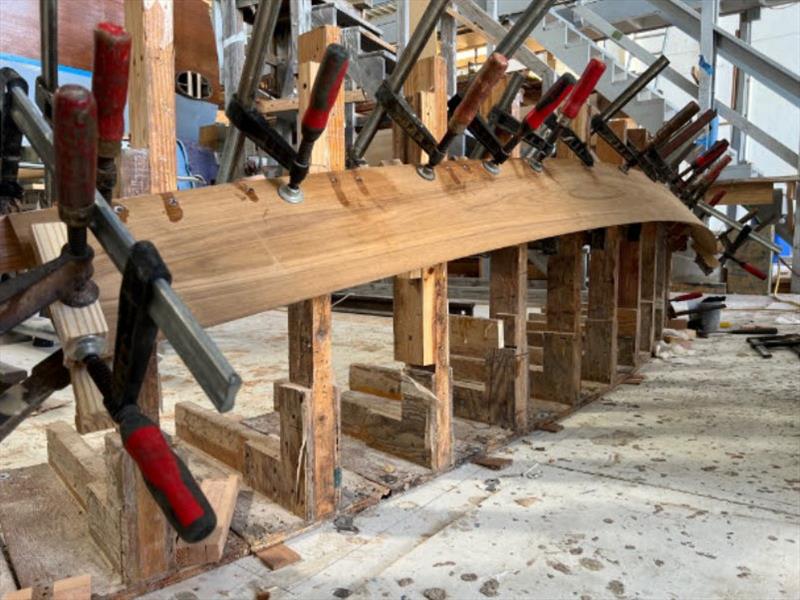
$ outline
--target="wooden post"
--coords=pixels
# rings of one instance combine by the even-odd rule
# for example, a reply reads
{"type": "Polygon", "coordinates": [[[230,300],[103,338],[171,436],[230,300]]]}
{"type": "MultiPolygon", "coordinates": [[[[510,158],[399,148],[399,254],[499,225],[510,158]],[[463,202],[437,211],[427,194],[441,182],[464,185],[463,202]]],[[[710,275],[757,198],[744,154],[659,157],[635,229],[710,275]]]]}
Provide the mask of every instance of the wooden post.
{"type": "MultiPolygon", "coordinates": [[[[415,272],[396,277],[394,281],[394,317],[395,359],[413,367],[421,367],[433,373],[431,388],[436,397],[436,404],[430,429],[432,438],[431,467],[435,470],[447,468],[453,461],[452,418],[452,389],[449,350],[447,283],[447,265],[443,263],[415,272]]],[[[418,115],[437,139],[445,133],[447,120],[446,97],[446,66],[443,57],[434,55],[421,59],[415,66],[405,84],[404,91],[418,110],[418,115]]],[[[418,147],[409,145],[404,136],[397,135],[395,143],[399,158],[415,165],[428,159],[418,147]]],[[[407,373],[412,377],[420,369],[410,368],[407,373]]]]}
{"type": "Polygon", "coordinates": [[[586,347],[582,362],[582,379],[612,384],[616,379],[618,347],[617,342],[618,329],[617,322],[617,299],[619,287],[619,261],[620,227],[610,227],[602,230],[602,246],[591,248],[589,267],[588,312],[585,330],[586,347]]]}
{"type": "Polygon", "coordinates": [[[653,332],[654,340],[653,353],[656,349],[656,345],[662,338],[666,314],[666,302],[668,298],[667,290],[668,286],[668,268],[667,261],[671,260],[671,255],[667,246],[666,235],[666,225],[658,222],[656,236],[656,272],[654,306],[654,323],[653,332]]]}
{"type": "Polygon", "coordinates": [[[624,230],[624,234],[620,242],[620,278],[618,298],[618,326],[619,364],[635,367],[639,365],[639,320],[641,265],[640,225],[627,225],[624,230]]]}
{"type": "MultiPolygon", "coordinates": [[[[335,387],[331,358],[331,303],[330,294],[291,304],[288,315],[289,357],[289,382],[309,389],[305,397],[309,401],[308,420],[311,430],[307,435],[312,442],[305,450],[309,455],[310,474],[305,479],[312,488],[305,493],[310,502],[305,511],[311,520],[336,512],[340,492],[339,435],[339,408],[338,393],[335,387]]],[[[302,34],[298,40],[298,90],[299,100],[298,125],[309,99],[314,77],[327,46],[340,41],[340,29],[330,26],[324,26],[302,34]]],[[[316,142],[311,161],[313,171],[341,170],[345,169],[344,138],[344,92],[342,88],[331,113],[325,133],[316,142]]]]}
{"type": "Polygon", "coordinates": [[[505,318],[505,347],[495,352],[491,362],[512,365],[511,369],[490,369],[492,375],[504,379],[511,378],[510,382],[497,382],[489,380],[488,385],[490,390],[507,390],[514,395],[510,398],[495,398],[490,396],[489,400],[494,404],[500,403],[513,408],[507,418],[507,424],[514,427],[517,431],[525,431],[533,417],[532,412],[532,404],[529,400],[529,362],[527,336],[527,243],[494,251],[491,255],[490,284],[490,318],[505,318]]]}
{"type": "Polygon", "coordinates": [[[575,405],[580,401],[581,373],[581,340],[580,336],[582,255],[583,233],[577,233],[560,236],[557,241],[558,245],[557,254],[550,256],[548,262],[546,330],[543,334],[543,367],[541,391],[534,390],[537,396],[546,400],[575,405]]]}
{"type": "Polygon", "coordinates": [[[639,343],[641,352],[651,353],[654,347],[656,278],[657,278],[656,246],[657,242],[658,224],[654,222],[642,224],[641,241],[641,266],[639,343]]]}
{"type": "MultiPolygon", "coordinates": [[[[177,185],[175,110],[175,87],[173,31],[173,0],[126,0],[125,5],[125,27],[131,33],[132,43],[128,114],[132,148],[148,149],[150,193],[163,193],[175,190],[177,185]]],[[[132,460],[124,453],[118,486],[122,501],[122,555],[123,579],[128,582],[141,581],[162,575],[175,568],[174,532],[157,506],[132,460]]],[[[139,401],[140,409],[157,424],[161,400],[156,349],[150,359],[139,401]]]]}

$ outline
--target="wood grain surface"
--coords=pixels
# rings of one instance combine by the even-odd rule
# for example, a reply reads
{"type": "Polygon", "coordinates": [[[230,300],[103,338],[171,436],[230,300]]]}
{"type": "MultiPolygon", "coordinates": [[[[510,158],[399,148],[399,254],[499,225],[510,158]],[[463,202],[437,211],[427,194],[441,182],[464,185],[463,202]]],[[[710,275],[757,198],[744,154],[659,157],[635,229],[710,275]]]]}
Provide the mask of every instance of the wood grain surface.
{"type": "MultiPolygon", "coordinates": [[[[640,173],[621,174],[615,167],[598,164],[592,170],[567,160],[547,160],[543,174],[536,174],[519,159],[510,159],[495,178],[476,161],[449,161],[437,167],[437,179],[430,183],[417,175],[413,166],[399,165],[310,175],[304,183],[305,202],[292,206],[276,195],[281,179],[253,178],[227,184],[160,195],[143,196],[121,200],[127,211],[126,223],[136,238],[154,241],[173,274],[173,285],[203,325],[211,326],[337,290],[457,258],[566,233],[635,222],[676,221],[691,224],[695,246],[711,254],[716,246],[712,234],[667,189],[652,183],[640,173]]],[[[101,289],[101,302],[111,328],[116,321],[116,303],[120,277],[96,243],[95,278],[101,289]]],[[[23,245],[30,242],[30,223],[56,220],[54,210],[10,215],[15,232],[23,245]]]]}

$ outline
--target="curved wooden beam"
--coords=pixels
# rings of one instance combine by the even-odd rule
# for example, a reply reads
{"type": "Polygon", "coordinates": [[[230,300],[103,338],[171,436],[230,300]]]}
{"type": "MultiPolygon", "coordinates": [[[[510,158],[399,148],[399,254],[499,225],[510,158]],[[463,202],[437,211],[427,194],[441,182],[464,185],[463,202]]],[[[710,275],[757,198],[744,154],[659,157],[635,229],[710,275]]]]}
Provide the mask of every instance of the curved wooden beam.
{"type": "MultiPolygon", "coordinates": [[[[521,160],[513,159],[504,164],[499,176],[492,176],[475,160],[447,161],[437,168],[437,179],[432,183],[419,177],[412,166],[402,165],[309,175],[303,186],[305,201],[294,206],[281,200],[276,190],[281,181],[256,178],[193,190],[123,199],[127,224],[136,238],[154,241],[173,274],[174,286],[203,325],[215,325],[330,292],[453,259],[552,236],[615,225],[654,221],[682,222],[691,226],[696,247],[705,254],[714,254],[715,240],[710,231],[664,187],[654,184],[638,171],[625,175],[613,166],[598,164],[591,170],[572,160],[547,160],[543,174],[536,174],[521,160]]],[[[108,323],[115,322],[119,275],[100,251],[94,265],[108,323]]],[[[24,238],[31,219],[42,221],[44,216],[13,215],[12,219],[17,236],[24,238]]]]}

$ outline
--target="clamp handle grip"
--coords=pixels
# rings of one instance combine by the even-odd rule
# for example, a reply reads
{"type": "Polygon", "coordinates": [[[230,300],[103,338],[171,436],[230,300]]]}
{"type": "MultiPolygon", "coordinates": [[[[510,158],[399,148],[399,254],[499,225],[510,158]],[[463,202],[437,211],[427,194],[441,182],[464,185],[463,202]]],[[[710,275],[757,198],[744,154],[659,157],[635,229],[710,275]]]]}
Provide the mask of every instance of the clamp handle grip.
{"type": "Polygon", "coordinates": [[[554,112],[564,99],[573,89],[576,83],[575,77],[569,73],[565,73],[549,88],[525,118],[524,123],[527,128],[534,131],[540,127],[548,116],[554,112]]]}
{"type": "Polygon", "coordinates": [[[727,193],[727,190],[719,190],[708,203],[709,206],[713,207],[720,203],[720,202],[727,193]]]}
{"type": "Polygon", "coordinates": [[[448,133],[455,135],[463,133],[477,115],[481,104],[488,96],[490,92],[504,74],[509,65],[506,57],[494,51],[485,62],[470,84],[461,101],[455,109],[448,123],[448,133]]]}
{"type": "Polygon", "coordinates": [[[703,170],[710,166],[715,161],[728,149],[730,143],[726,140],[718,140],[706,151],[698,156],[691,164],[691,170],[703,170]]]}
{"type": "Polygon", "coordinates": [[[92,81],[92,91],[98,103],[98,132],[101,156],[106,156],[110,150],[113,158],[124,134],[124,109],[127,97],[131,48],[131,36],[120,26],[107,22],[102,22],[94,29],[94,63],[92,81]]]}
{"type": "Polygon", "coordinates": [[[183,461],[174,453],[167,443],[159,427],[139,411],[137,407],[131,406],[124,409],[120,419],[120,429],[125,449],[136,463],[151,494],[172,526],[183,540],[192,543],[202,540],[210,534],[216,526],[216,516],[208,501],[183,461]]]}
{"type": "Polygon", "coordinates": [[[349,62],[347,50],[341,44],[330,44],[326,50],[312,88],[309,105],[304,114],[301,124],[303,139],[314,142],[323,132],[327,124],[332,109],[348,69],[349,62]]]}
{"type": "Polygon", "coordinates": [[[573,90],[561,112],[566,119],[571,119],[575,118],[583,105],[593,91],[597,83],[606,69],[605,63],[595,58],[590,60],[573,90]]]}
{"type": "Polygon", "coordinates": [[[698,102],[690,101],[660,128],[653,137],[645,150],[655,149],[667,140],[681,128],[689,122],[693,116],[699,112],[700,108],[698,102]]]}
{"type": "Polygon", "coordinates": [[[740,267],[755,277],[763,281],[767,279],[767,275],[762,271],[753,265],[747,262],[742,261],[738,263],[740,267]]]}
{"type": "Polygon", "coordinates": [[[722,171],[732,160],[731,155],[726,155],[716,162],[711,170],[704,176],[702,185],[705,187],[712,185],[720,175],[722,171]]]}
{"type": "Polygon", "coordinates": [[[89,225],[94,205],[95,183],[97,159],[97,109],[94,97],[89,91],[81,86],[69,84],[59,87],[54,96],[53,107],[53,141],[55,160],[55,184],[60,218],[70,227],[85,227],[89,225]]]}

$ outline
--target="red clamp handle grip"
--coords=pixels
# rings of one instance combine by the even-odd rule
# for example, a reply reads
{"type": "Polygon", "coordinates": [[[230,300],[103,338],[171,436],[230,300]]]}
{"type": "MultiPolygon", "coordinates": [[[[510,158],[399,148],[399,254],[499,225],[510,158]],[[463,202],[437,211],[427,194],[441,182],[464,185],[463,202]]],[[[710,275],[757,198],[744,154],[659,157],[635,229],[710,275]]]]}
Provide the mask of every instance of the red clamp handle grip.
{"type": "Polygon", "coordinates": [[[703,170],[709,166],[727,151],[730,143],[726,140],[718,140],[706,151],[697,157],[691,164],[691,168],[694,170],[703,170]]]}
{"type": "Polygon", "coordinates": [[[767,275],[762,271],[756,267],[749,263],[742,261],[737,263],[746,271],[757,278],[763,281],[767,279],[767,275]]]}
{"type": "Polygon", "coordinates": [[[305,112],[301,123],[303,138],[312,141],[319,137],[326,127],[331,112],[348,69],[349,61],[347,50],[341,44],[330,44],[326,50],[316,76],[311,93],[309,105],[305,112]]]}
{"type": "Polygon", "coordinates": [[[131,48],[131,36],[120,26],[103,21],[94,29],[94,63],[92,81],[92,91],[98,103],[98,132],[101,156],[106,156],[110,150],[113,156],[124,134],[124,109],[127,97],[131,48]],[[112,148],[105,148],[109,144],[112,148]]]}
{"type": "Polygon", "coordinates": [[[191,543],[197,542],[208,536],[216,526],[216,516],[208,501],[184,463],[170,448],[158,426],[140,412],[138,407],[132,406],[125,409],[120,418],[120,429],[125,449],[136,463],[151,494],[158,504],[167,519],[182,539],[191,543]]]}
{"type": "Polygon", "coordinates": [[[670,300],[670,302],[681,302],[700,298],[703,296],[703,292],[696,291],[680,295],[670,300]]]}
{"type": "Polygon", "coordinates": [[[463,133],[476,116],[481,104],[488,96],[490,92],[503,76],[508,66],[508,60],[501,54],[494,52],[488,58],[470,84],[461,101],[455,109],[448,123],[448,133],[456,135],[463,133]]]}
{"type": "Polygon", "coordinates": [[[565,73],[548,89],[535,106],[525,117],[524,124],[529,130],[534,131],[539,128],[548,116],[553,113],[566,97],[574,88],[576,81],[574,76],[569,73],[565,73]]]}
{"type": "Polygon", "coordinates": [[[77,85],[63,85],[55,92],[53,104],[53,140],[55,159],[55,184],[60,218],[71,227],[84,227],[89,225],[94,199],[97,158],[97,109],[93,95],[86,89],[77,85]]]}
{"type": "Polygon", "coordinates": [[[720,202],[727,193],[727,190],[719,190],[708,203],[709,206],[713,207],[720,203],[720,202]]]}
{"type": "Polygon", "coordinates": [[[721,173],[728,164],[732,161],[732,157],[730,155],[726,155],[716,162],[713,168],[704,178],[703,184],[706,186],[710,186],[719,177],[721,173]]]}
{"type": "Polygon", "coordinates": [[[600,60],[595,58],[590,60],[573,90],[561,112],[566,119],[571,119],[575,118],[583,105],[593,91],[597,83],[606,69],[605,63],[600,60]]]}

